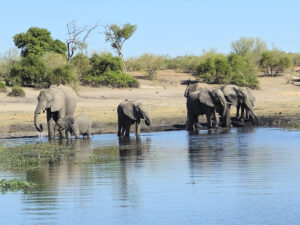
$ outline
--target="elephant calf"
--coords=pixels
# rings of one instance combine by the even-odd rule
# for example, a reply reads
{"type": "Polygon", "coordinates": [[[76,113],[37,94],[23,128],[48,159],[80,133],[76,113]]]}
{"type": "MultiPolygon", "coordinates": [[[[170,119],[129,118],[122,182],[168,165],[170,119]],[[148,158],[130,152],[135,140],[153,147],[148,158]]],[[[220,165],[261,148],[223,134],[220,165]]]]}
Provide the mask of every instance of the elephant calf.
{"type": "Polygon", "coordinates": [[[130,126],[135,123],[136,125],[136,135],[137,137],[140,133],[140,120],[143,119],[145,120],[145,124],[150,127],[151,121],[147,113],[143,108],[141,104],[133,101],[124,100],[126,101],[124,101],[118,105],[117,111],[118,115],[118,136],[120,137],[126,135],[124,136],[129,136],[130,130],[130,126]]]}
{"type": "Polygon", "coordinates": [[[69,135],[75,134],[75,138],[79,138],[80,134],[82,134],[84,138],[85,137],[90,138],[91,133],[92,123],[88,116],[83,115],[81,116],[75,117],[71,116],[67,116],[58,120],[57,123],[58,129],[61,130],[65,130],[65,134],[67,138],[71,137],[69,135]]]}

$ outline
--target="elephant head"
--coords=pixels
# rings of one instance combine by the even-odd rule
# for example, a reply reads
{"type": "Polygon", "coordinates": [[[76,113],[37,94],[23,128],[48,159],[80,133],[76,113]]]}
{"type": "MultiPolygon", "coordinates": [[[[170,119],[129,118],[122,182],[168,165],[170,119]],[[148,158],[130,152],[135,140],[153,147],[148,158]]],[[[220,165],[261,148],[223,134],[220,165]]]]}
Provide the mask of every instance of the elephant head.
{"type": "Polygon", "coordinates": [[[216,108],[216,109],[222,116],[222,118],[225,114],[227,109],[227,102],[222,91],[219,89],[212,89],[214,90],[206,89],[201,89],[198,96],[199,96],[199,101],[202,103],[207,105],[208,106],[216,108]]]}
{"type": "Polygon", "coordinates": [[[74,125],[75,121],[75,120],[73,116],[66,116],[66,117],[58,119],[57,124],[58,128],[62,130],[67,129],[73,126],[71,125],[74,125]]]}
{"type": "Polygon", "coordinates": [[[258,120],[255,114],[253,109],[254,105],[255,99],[254,95],[252,96],[249,95],[249,91],[244,87],[234,87],[234,88],[236,91],[238,98],[239,103],[244,105],[249,111],[250,115],[256,120],[256,123],[258,120]]]}
{"type": "Polygon", "coordinates": [[[198,90],[198,84],[196,83],[192,83],[192,84],[189,82],[187,87],[184,93],[184,97],[188,97],[189,94],[193,92],[198,90]]]}
{"type": "MultiPolygon", "coordinates": [[[[129,117],[131,119],[137,121],[135,120],[143,119],[145,120],[145,124],[148,126],[152,125],[151,124],[151,120],[147,113],[144,109],[141,103],[132,102],[132,104],[125,104],[124,108],[123,106],[123,111],[125,115],[129,117]]],[[[128,103],[130,103],[129,100],[128,103]]]]}
{"type": "Polygon", "coordinates": [[[39,132],[43,132],[43,128],[42,124],[38,124],[38,117],[41,112],[45,113],[45,110],[50,110],[51,112],[55,112],[61,110],[64,106],[64,100],[65,100],[63,92],[56,87],[58,86],[51,86],[50,88],[46,90],[42,90],[37,98],[38,99],[38,103],[34,114],[34,123],[36,128],[39,132]]]}

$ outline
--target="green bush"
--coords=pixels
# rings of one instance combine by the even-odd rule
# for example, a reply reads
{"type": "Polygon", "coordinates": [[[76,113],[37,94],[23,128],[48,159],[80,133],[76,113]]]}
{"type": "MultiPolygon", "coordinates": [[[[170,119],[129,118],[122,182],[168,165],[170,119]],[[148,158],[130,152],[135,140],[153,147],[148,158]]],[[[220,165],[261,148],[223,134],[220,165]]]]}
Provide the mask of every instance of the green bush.
{"type": "Polygon", "coordinates": [[[209,57],[205,57],[207,58],[197,66],[196,72],[196,76],[201,79],[205,82],[210,83],[222,84],[229,83],[232,70],[232,69],[229,64],[228,61],[227,57],[221,54],[215,54],[209,57]]]}
{"type": "Polygon", "coordinates": [[[73,70],[72,66],[67,64],[56,68],[54,69],[50,72],[48,74],[47,80],[49,84],[67,84],[76,85],[77,81],[77,79],[76,75],[73,70]]]}
{"type": "Polygon", "coordinates": [[[127,74],[125,74],[121,71],[108,71],[110,72],[106,72],[100,76],[93,76],[91,75],[87,76],[83,79],[83,83],[86,84],[94,86],[110,86],[118,88],[129,87],[135,87],[135,88],[139,87],[139,85],[138,81],[134,78],[127,74]]]}
{"type": "Polygon", "coordinates": [[[91,68],[89,72],[89,75],[97,76],[101,75],[106,72],[113,71],[122,71],[123,67],[121,58],[113,56],[111,53],[103,53],[101,54],[93,54],[91,58],[90,59],[91,64],[91,68]]]}
{"type": "Polygon", "coordinates": [[[7,92],[7,88],[5,84],[5,82],[4,84],[1,80],[0,82],[0,92],[5,92],[3,93],[7,92]]]}
{"type": "Polygon", "coordinates": [[[11,91],[8,95],[8,96],[17,97],[25,97],[25,93],[23,89],[19,86],[13,86],[11,91]]]}

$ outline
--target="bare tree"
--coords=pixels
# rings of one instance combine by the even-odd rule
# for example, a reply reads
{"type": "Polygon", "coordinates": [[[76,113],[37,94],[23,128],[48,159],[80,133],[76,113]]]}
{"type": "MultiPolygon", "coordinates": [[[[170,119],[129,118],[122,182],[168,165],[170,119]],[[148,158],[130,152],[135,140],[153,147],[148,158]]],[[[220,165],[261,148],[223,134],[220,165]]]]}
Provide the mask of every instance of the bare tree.
{"type": "Polygon", "coordinates": [[[66,42],[67,48],[67,56],[68,62],[70,61],[77,49],[78,50],[82,51],[87,48],[87,44],[86,41],[90,33],[94,30],[100,25],[97,23],[93,26],[89,27],[88,25],[85,25],[81,27],[76,24],[76,20],[75,22],[74,20],[67,24],[68,36],[68,38],[66,42]]]}

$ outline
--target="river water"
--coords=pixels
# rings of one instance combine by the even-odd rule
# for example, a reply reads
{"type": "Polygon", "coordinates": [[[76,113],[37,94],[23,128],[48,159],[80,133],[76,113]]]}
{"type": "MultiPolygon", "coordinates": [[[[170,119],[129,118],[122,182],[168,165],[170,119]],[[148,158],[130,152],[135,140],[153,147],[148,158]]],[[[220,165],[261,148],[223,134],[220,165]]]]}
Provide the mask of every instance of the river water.
{"type": "MultiPolygon", "coordinates": [[[[268,224],[273,225],[300,224],[300,132],[280,129],[258,128],[238,129],[210,133],[202,131],[198,134],[190,134],[184,131],[145,133],[137,140],[133,135],[127,140],[119,140],[115,134],[94,135],[90,141],[82,140],[72,142],[78,150],[74,158],[57,165],[50,165],[44,168],[27,172],[14,173],[7,171],[0,172],[0,179],[20,178],[46,185],[42,190],[27,194],[21,192],[8,192],[0,195],[0,224],[108,224],[115,225],[134,224],[141,225],[168,224],[177,225],[188,224],[223,225],[268,224]]],[[[17,140],[1,140],[0,144],[5,145],[40,142],[40,139],[21,139],[17,140]]]]}

